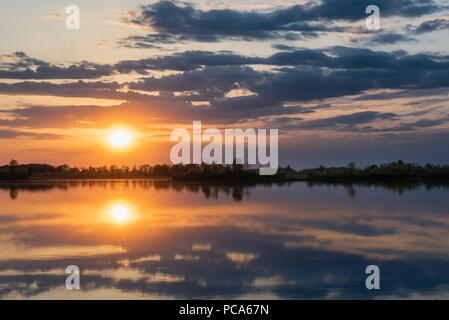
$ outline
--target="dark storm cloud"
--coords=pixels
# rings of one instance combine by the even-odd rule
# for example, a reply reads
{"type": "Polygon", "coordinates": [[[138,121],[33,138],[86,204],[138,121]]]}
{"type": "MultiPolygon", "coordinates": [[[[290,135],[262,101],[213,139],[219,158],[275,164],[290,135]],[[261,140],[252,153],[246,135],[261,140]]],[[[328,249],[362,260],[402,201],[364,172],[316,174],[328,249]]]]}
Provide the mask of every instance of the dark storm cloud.
{"type": "Polygon", "coordinates": [[[66,67],[60,67],[52,65],[50,66],[38,66],[35,70],[27,68],[23,70],[12,68],[8,70],[0,70],[0,78],[7,79],[93,79],[113,74],[111,68],[89,63],[82,63],[78,65],[73,65],[66,67]]]}
{"type": "Polygon", "coordinates": [[[313,6],[309,9],[310,15],[310,19],[330,19],[355,21],[366,18],[365,9],[369,6],[374,4],[379,7],[384,17],[390,17],[394,16],[399,17],[418,17],[436,12],[448,7],[439,5],[437,1],[431,0],[376,0],[374,3],[370,0],[347,0],[343,1],[339,0],[323,0],[320,4],[313,6]]]}
{"type": "Polygon", "coordinates": [[[5,62],[0,64],[1,68],[10,66],[11,67],[15,66],[16,67],[27,68],[35,66],[47,66],[50,64],[49,63],[42,60],[29,57],[25,52],[21,51],[17,51],[9,55],[3,55],[4,58],[7,58],[12,60],[15,62],[5,62]]]}
{"type": "MultiPolygon", "coordinates": [[[[287,114],[304,111],[302,108],[285,108],[284,103],[317,100],[348,95],[360,94],[367,90],[385,88],[406,88],[413,85],[420,86],[420,77],[429,78],[426,71],[407,72],[362,70],[342,71],[325,74],[319,68],[293,69],[286,69],[276,73],[258,72],[248,67],[211,67],[201,70],[191,71],[159,78],[148,78],[141,81],[127,84],[131,90],[154,91],[163,92],[162,96],[154,97],[131,92],[125,93],[115,91],[117,85],[102,82],[94,83],[55,84],[28,82],[13,84],[0,84],[1,93],[46,94],[57,96],[112,98],[125,100],[142,105],[142,112],[148,115],[156,113],[171,120],[177,119],[206,118],[216,122],[231,121],[241,121],[262,116],[287,114]],[[228,91],[244,88],[255,94],[250,96],[230,97],[226,96],[228,91]],[[209,101],[210,106],[203,108],[192,108],[191,101],[209,101]],[[174,95],[175,91],[182,94],[174,95]]],[[[67,107],[60,112],[67,112],[72,122],[79,120],[93,121],[107,115],[92,109],[92,113],[88,118],[84,118],[67,107]]],[[[31,114],[24,114],[26,109],[13,110],[21,117],[39,118],[50,112],[57,112],[53,107],[31,114]]],[[[47,121],[47,125],[59,119],[59,125],[68,124],[60,121],[66,118],[59,113],[53,118],[47,121]]],[[[123,108],[123,113],[114,115],[122,117],[136,110],[123,108]]],[[[16,120],[15,124],[25,123],[29,120],[16,120]]],[[[378,116],[375,114],[365,114],[365,116],[378,116]]],[[[106,113],[107,107],[100,110],[106,113]]],[[[345,118],[332,119],[343,121],[345,118]]],[[[427,87],[425,79],[422,83],[427,87]]]]}
{"type": "MultiPolygon", "coordinates": [[[[203,119],[219,123],[239,122],[265,116],[282,115],[311,112],[310,108],[302,108],[301,103],[345,96],[364,94],[366,90],[399,89],[397,93],[382,93],[364,99],[381,99],[407,96],[408,92],[418,95],[422,92],[435,92],[449,88],[449,56],[426,54],[409,54],[404,51],[386,52],[340,46],[322,49],[291,48],[268,57],[248,57],[225,51],[217,52],[191,51],[147,59],[123,61],[112,66],[116,72],[145,74],[150,70],[176,70],[182,72],[158,77],[146,77],[129,83],[80,81],[60,84],[48,82],[36,82],[0,83],[0,93],[9,94],[43,95],[113,99],[130,102],[121,106],[118,113],[112,114],[110,109],[93,109],[90,114],[87,109],[80,113],[78,108],[56,109],[39,109],[39,113],[25,115],[28,109],[13,110],[18,119],[1,121],[6,125],[17,126],[76,126],[76,120],[95,121],[102,116],[106,119],[126,117],[126,113],[135,112],[137,107],[140,119],[129,119],[140,123],[151,114],[157,114],[166,121],[176,119],[186,121],[193,119],[203,119]],[[257,71],[249,65],[273,65],[279,67],[272,71],[257,71]],[[236,89],[247,91],[246,96],[233,96],[228,94],[236,89]],[[197,108],[193,106],[192,102],[207,102],[208,106],[197,108]],[[160,96],[144,95],[144,91],[159,92],[160,96]],[[58,118],[65,120],[57,124],[50,124],[58,118]],[[48,119],[44,116],[61,111],[48,119]],[[123,91],[126,85],[129,91],[123,91]],[[36,122],[32,119],[41,119],[36,122]]],[[[376,113],[358,114],[358,116],[379,117],[376,113]]],[[[318,127],[319,123],[303,123],[302,126],[318,127]]],[[[327,119],[341,122],[347,118],[327,119]]],[[[331,128],[336,123],[325,123],[331,128]]]]}
{"type": "MultiPolygon", "coordinates": [[[[129,84],[131,89],[150,91],[197,91],[201,94],[197,98],[222,98],[225,93],[233,89],[244,88],[265,98],[267,102],[274,101],[304,101],[357,94],[369,89],[436,88],[449,86],[449,78],[445,77],[449,70],[449,58],[445,56],[436,56],[428,54],[410,55],[402,51],[392,53],[345,47],[335,47],[321,50],[303,49],[277,53],[267,58],[248,58],[236,55],[223,53],[217,55],[216,59],[214,53],[197,51],[180,54],[167,58],[156,59],[152,64],[166,68],[168,64],[187,70],[181,74],[171,75],[160,78],[149,78],[129,84]],[[277,72],[256,71],[249,67],[239,65],[244,63],[273,65],[290,67],[278,69],[277,72]],[[205,63],[202,69],[197,68],[201,62],[205,63]]],[[[134,61],[121,64],[122,71],[128,68],[140,69],[149,67],[147,62],[134,61]]]]}
{"type": "Polygon", "coordinates": [[[77,64],[62,67],[37,59],[31,58],[22,52],[17,52],[13,54],[4,56],[5,57],[13,58],[14,62],[4,63],[0,63],[0,78],[7,79],[94,79],[99,77],[112,75],[114,71],[109,65],[102,65],[84,61],[77,64]]]}
{"type": "MultiPolygon", "coordinates": [[[[449,92],[449,88],[443,88],[430,89],[422,90],[402,90],[394,92],[383,92],[372,94],[367,94],[353,99],[356,101],[383,100],[397,99],[404,98],[415,98],[435,96],[443,95],[447,95],[449,92]]],[[[416,101],[410,103],[414,104],[418,104],[422,102],[416,101]]],[[[444,98],[438,101],[448,101],[444,98]]]]}
{"type": "Polygon", "coordinates": [[[181,53],[176,53],[170,56],[164,56],[146,59],[121,61],[114,66],[116,70],[121,73],[128,73],[132,71],[135,71],[139,73],[146,73],[147,70],[167,70],[188,71],[202,68],[204,66],[229,66],[236,65],[259,64],[265,64],[265,58],[251,57],[247,57],[227,51],[212,52],[208,51],[186,51],[181,53]]]}
{"type": "Polygon", "coordinates": [[[296,47],[295,46],[291,46],[283,44],[275,44],[271,46],[273,47],[272,48],[282,51],[292,51],[296,50],[296,47]]]}
{"type": "Polygon", "coordinates": [[[150,70],[166,70],[187,71],[201,69],[206,66],[231,66],[254,65],[295,66],[311,66],[341,69],[360,69],[413,70],[417,69],[440,70],[449,68],[449,56],[426,54],[409,54],[404,51],[387,52],[383,51],[374,51],[369,49],[337,46],[321,49],[314,49],[286,47],[287,51],[282,51],[265,58],[259,57],[249,57],[226,51],[213,52],[209,51],[187,51],[171,55],[147,59],[121,61],[113,66],[119,73],[127,73],[134,71],[143,74],[150,70]]]}
{"type": "Polygon", "coordinates": [[[122,87],[116,82],[85,82],[80,80],[80,81],[69,83],[59,84],[48,82],[40,82],[28,81],[9,84],[7,83],[0,83],[0,93],[15,94],[38,95],[47,95],[67,97],[81,97],[104,98],[119,98],[122,96],[116,91],[122,87]]]}
{"type": "MultiPolygon", "coordinates": [[[[325,118],[313,120],[304,121],[300,118],[282,118],[282,117],[269,121],[270,125],[274,125],[284,129],[284,130],[293,129],[319,130],[330,129],[342,132],[375,133],[398,132],[409,132],[417,129],[433,127],[445,124],[449,122],[449,117],[446,116],[442,119],[431,120],[429,119],[423,119],[410,123],[403,123],[396,126],[380,128],[375,128],[368,125],[360,128],[359,125],[363,125],[380,120],[391,120],[396,121],[400,119],[399,115],[392,113],[384,113],[373,111],[365,111],[350,114],[325,118]]],[[[411,116],[409,114],[402,116],[411,116]]]]}
{"type": "MultiPolygon", "coordinates": [[[[148,35],[146,39],[139,38],[137,42],[147,46],[162,40],[162,43],[173,43],[177,41],[191,40],[206,42],[215,42],[227,38],[249,40],[267,40],[277,38],[318,37],[320,32],[344,32],[346,28],[333,26],[330,22],[341,20],[352,22],[366,18],[365,10],[368,6],[374,4],[369,0],[324,0],[320,3],[314,2],[282,8],[275,8],[269,11],[242,11],[230,9],[220,10],[201,10],[188,3],[180,5],[167,1],[162,1],[141,7],[140,11],[131,13],[124,21],[138,26],[149,27],[157,32],[148,35]],[[301,35],[293,35],[297,32],[301,35]]],[[[376,5],[380,7],[383,17],[417,17],[432,13],[446,8],[438,5],[436,1],[430,0],[377,0],[376,5]]],[[[127,38],[125,43],[129,43],[133,39],[127,38]]]]}
{"type": "Polygon", "coordinates": [[[371,69],[394,70],[402,71],[409,70],[413,72],[415,70],[434,70],[449,69],[449,56],[442,56],[422,53],[414,54],[409,54],[405,51],[383,52],[385,51],[375,51],[363,48],[356,48],[337,46],[329,49],[329,52],[338,56],[330,61],[329,67],[351,69],[371,69]]]}
{"type": "Polygon", "coordinates": [[[246,56],[227,51],[187,51],[169,55],[136,60],[125,60],[112,65],[100,65],[89,62],[83,62],[79,64],[66,67],[59,67],[44,65],[35,70],[28,69],[19,71],[16,65],[4,64],[0,66],[0,78],[33,79],[58,79],[97,78],[109,73],[127,74],[133,72],[144,75],[153,70],[163,71],[167,70],[184,71],[200,70],[205,67],[226,66],[237,66],[256,65],[324,67],[334,69],[367,69],[412,71],[425,69],[430,71],[439,70],[443,71],[449,69],[449,56],[430,54],[409,54],[404,51],[387,52],[383,51],[374,51],[369,49],[337,46],[327,48],[315,49],[286,47],[287,51],[278,52],[268,57],[246,56]]]}
{"type": "Polygon", "coordinates": [[[258,72],[249,67],[208,67],[204,69],[185,72],[181,74],[171,75],[160,78],[148,78],[129,84],[129,88],[133,90],[178,92],[189,91],[194,91],[198,94],[193,98],[210,100],[214,106],[222,106],[228,110],[235,108],[239,110],[264,107],[280,104],[284,101],[306,101],[355,94],[377,87],[376,79],[369,76],[368,72],[360,74],[360,78],[355,78],[345,72],[336,72],[325,75],[320,68],[313,67],[307,68],[286,68],[276,73],[268,72],[258,72]],[[245,88],[256,95],[237,99],[224,99],[225,94],[231,90],[245,88]]]}
{"type": "Polygon", "coordinates": [[[436,19],[432,20],[426,21],[420,24],[419,26],[415,27],[409,25],[407,28],[410,31],[416,34],[420,34],[432,32],[441,30],[445,29],[449,29],[449,21],[445,19],[436,19]]]}
{"type": "MultiPolygon", "coordinates": [[[[374,69],[365,68],[334,71],[327,73],[318,67],[302,68],[304,67],[280,69],[277,73],[256,71],[249,67],[208,67],[200,70],[188,71],[181,74],[169,75],[159,78],[148,78],[127,84],[131,90],[160,91],[168,93],[188,91],[197,91],[192,98],[222,98],[230,90],[244,88],[267,98],[279,97],[280,101],[304,101],[334,97],[360,93],[365,90],[388,88],[393,89],[408,88],[412,87],[416,89],[448,86],[449,79],[444,76],[449,70],[442,70],[431,72],[416,65],[417,70],[404,70],[400,66],[398,70],[374,69]]],[[[48,94],[58,96],[115,98],[120,99],[128,99],[141,98],[138,94],[118,92],[121,87],[118,83],[96,82],[91,83],[80,81],[75,83],[63,84],[57,84],[45,82],[25,82],[10,84],[0,84],[0,93],[17,94],[48,94]]]]}
{"type": "Polygon", "coordinates": [[[175,37],[165,34],[149,34],[145,36],[132,36],[126,37],[117,41],[117,44],[126,48],[161,49],[164,48],[157,44],[173,44],[178,43],[175,37]]]}
{"type": "Polygon", "coordinates": [[[208,42],[213,42],[218,41],[220,37],[238,37],[248,39],[256,39],[260,40],[276,38],[279,35],[275,33],[281,29],[286,31],[285,25],[289,23],[302,21],[299,19],[303,14],[303,10],[301,6],[294,7],[294,9],[286,13],[290,16],[283,17],[283,12],[276,12],[269,14],[254,12],[242,12],[235,10],[215,10],[205,11],[196,9],[191,5],[179,6],[174,3],[167,1],[161,1],[154,4],[141,7],[141,11],[137,13],[127,22],[146,27],[150,27],[164,35],[170,35],[180,40],[194,40],[208,42]]]}
{"type": "Polygon", "coordinates": [[[181,74],[170,75],[159,78],[147,78],[139,82],[131,83],[130,88],[135,90],[156,91],[160,90],[165,91],[190,91],[197,90],[206,93],[221,93],[220,96],[233,89],[240,88],[236,83],[245,88],[249,88],[258,81],[263,80],[265,73],[256,71],[249,67],[233,66],[225,67],[207,67],[201,70],[188,71],[181,74]]]}
{"type": "Polygon", "coordinates": [[[350,40],[354,43],[362,43],[366,45],[371,45],[384,44],[382,45],[390,44],[394,44],[400,42],[407,42],[414,41],[416,42],[417,40],[408,36],[402,34],[392,33],[387,33],[383,34],[379,34],[367,37],[364,37],[357,39],[350,40]]]}
{"type": "Polygon", "coordinates": [[[445,124],[449,122],[449,118],[446,116],[445,118],[441,119],[432,120],[428,119],[423,119],[410,123],[406,123],[396,126],[388,128],[374,128],[370,126],[364,127],[353,131],[369,133],[377,132],[375,133],[383,132],[404,132],[413,131],[416,129],[433,127],[445,124]]]}
{"type": "Polygon", "coordinates": [[[365,111],[351,114],[332,117],[320,119],[304,121],[298,123],[294,126],[299,129],[334,129],[337,127],[342,125],[345,130],[349,127],[352,128],[357,125],[369,123],[378,120],[397,120],[399,115],[392,113],[384,113],[373,111],[365,111]]]}

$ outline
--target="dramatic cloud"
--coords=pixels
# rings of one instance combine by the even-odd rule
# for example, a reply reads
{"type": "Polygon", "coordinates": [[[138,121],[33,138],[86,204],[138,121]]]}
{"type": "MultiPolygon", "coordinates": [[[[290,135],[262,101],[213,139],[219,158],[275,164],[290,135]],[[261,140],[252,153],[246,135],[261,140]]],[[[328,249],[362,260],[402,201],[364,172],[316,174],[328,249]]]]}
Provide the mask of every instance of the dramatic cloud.
{"type": "Polygon", "coordinates": [[[113,71],[111,67],[107,65],[101,65],[88,62],[82,62],[76,65],[64,66],[57,66],[41,60],[31,58],[22,52],[17,52],[11,55],[4,55],[0,57],[0,61],[10,58],[11,62],[0,63],[0,78],[9,79],[93,79],[105,76],[112,75],[113,71]]]}
{"type": "MultiPolygon", "coordinates": [[[[256,65],[277,66],[301,66],[308,67],[313,66],[321,68],[342,69],[412,70],[445,70],[449,68],[449,56],[432,54],[417,54],[411,55],[404,51],[387,52],[383,51],[374,51],[369,49],[340,46],[318,49],[286,47],[280,46],[286,50],[274,54],[268,57],[250,57],[234,53],[230,51],[186,51],[169,55],[136,60],[124,60],[112,65],[101,65],[86,61],[76,65],[55,67],[46,62],[36,59],[31,59],[39,62],[39,66],[35,71],[28,68],[29,64],[19,63],[6,63],[0,64],[0,78],[9,79],[83,79],[87,80],[113,74],[128,74],[134,72],[138,74],[145,75],[152,71],[165,71],[169,70],[182,71],[202,70],[206,67],[223,67],[256,65]],[[26,65],[26,70],[18,70],[26,65]]],[[[375,37],[387,36],[391,35],[379,35],[375,37]]],[[[389,42],[388,38],[382,41],[389,42]]]]}
{"type": "Polygon", "coordinates": [[[364,127],[359,130],[356,129],[352,131],[366,132],[364,133],[371,132],[377,132],[375,133],[384,132],[406,132],[421,128],[425,128],[437,126],[449,123],[449,118],[446,117],[443,119],[432,120],[428,119],[423,119],[410,123],[406,123],[396,126],[388,128],[374,128],[370,126],[364,127]]]}
{"type": "Polygon", "coordinates": [[[367,45],[372,45],[374,46],[380,44],[394,44],[400,42],[407,42],[414,41],[416,42],[417,40],[408,36],[402,34],[392,33],[385,33],[381,34],[377,34],[372,36],[359,38],[360,39],[353,39],[352,42],[355,43],[363,43],[367,45]]]}
{"type": "Polygon", "coordinates": [[[420,34],[432,32],[441,30],[445,29],[449,29],[449,21],[445,19],[436,19],[434,20],[426,21],[422,23],[417,27],[415,28],[411,26],[408,26],[408,30],[409,30],[416,34],[420,34]]]}
{"type": "Polygon", "coordinates": [[[30,81],[11,83],[13,84],[0,83],[0,93],[15,94],[40,95],[47,95],[67,97],[81,97],[104,98],[115,98],[119,99],[121,96],[117,90],[121,88],[121,85],[116,82],[85,82],[81,80],[77,82],[59,84],[48,82],[36,82],[30,81]]]}
{"type": "Polygon", "coordinates": [[[296,128],[301,129],[315,130],[316,129],[337,129],[341,131],[352,131],[356,125],[369,123],[378,120],[386,120],[384,119],[396,120],[398,116],[393,113],[383,113],[372,111],[367,111],[365,112],[360,112],[351,114],[332,117],[314,120],[305,121],[299,122],[296,126],[296,128]]]}
{"type": "MultiPolygon", "coordinates": [[[[352,0],[348,1],[332,0],[324,0],[320,3],[314,2],[282,8],[277,8],[267,11],[242,11],[229,9],[223,10],[201,10],[188,3],[180,5],[167,1],[161,1],[150,5],[142,6],[138,12],[130,12],[123,22],[155,30],[146,37],[133,38],[129,37],[122,40],[125,46],[148,48],[161,43],[175,43],[179,41],[191,40],[205,42],[216,42],[224,39],[265,40],[280,38],[293,40],[305,37],[318,37],[321,32],[343,32],[349,29],[337,26],[331,22],[344,21],[352,22],[366,18],[365,9],[373,3],[368,0],[352,0]]],[[[446,7],[439,6],[437,2],[432,0],[378,0],[375,4],[382,8],[382,17],[418,17],[441,10],[446,7]]]]}
{"type": "Polygon", "coordinates": [[[225,51],[218,52],[202,51],[187,51],[169,56],[163,56],[155,58],[124,61],[117,63],[114,67],[119,73],[128,73],[132,71],[144,74],[151,70],[165,70],[190,71],[209,66],[231,66],[254,65],[295,66],[312,66],[339,69],[369,69],[402,70],[406,69],[413,70],[421,69],[440,70],[449,68],[449,55],[416,54],[412,55],[404,51],[387,52],[383,51],[375,51],[364,48],[356,48],[340,46],[320,49],[296,48],[287,48],[288,50],[276,53],[266,58],[258,57],[248,57],[225,51]]]}
{"type": "Polygon", "coordinates": [[[237,65],[260,64],[264,64],[266,59],[254,57],[247,57],[240,55],[236,55],[229,51],[214,52],[206,51],[187,51],[180,53],[176,53],[170,56],[164,56],[153,58],[137,60],[121,61],[114,66],[116,70],[121,73],[128,73],[132,71],[142,74],[146,74],[148,70],[166,70],[189,71],[199,69],[205,66],[230,66],[237,65]]]}
{"type": "Polygon", "coordinates": [[[0,92],[6,96],[8,108],[0,109],[0,139],[57,139],[66,137],[55,134],[29,132],[38,129],[104,129],[115,125],[119,121],[145,133],[153,125],[169,127],[173,124],[189,123],[193,120],[201,120],[206,125],[228,126],[255,123],[282,130],[283,138],[293,131],[310,132],[311,136],[331,135],[330,131],[341,137],[359,136],[394,137],[411,133],[446,132],[448,121],[449,55],[447,51],[435,49],[435,53],[423,50],[422,39],[430,32],[448,29],[448,20],[434,16],[444,17],[442,2],[429,0],[380,0],[374,3],[368,0],[324,0],[305,2],[298,5],[270,8],[261,10],[211,9],[200,8],[188,3],[161,1],[140,7],[137,11],[128,13],[121,22],[140,27],[139,33],[121,39],[107,40],[129,48],[157,49],[158,55],[142,54],[153,50],[140,50],[137,59],[136,50],[112,49],[127,53],[112,62],[104,63],[100,60],[57,63],[46,57],[33,58],[21,51],[0,56],[0,92]],[[392,18],[405,24],[387,27],[392,20],[387,20],[382,30],[374,32],[365,29],[365,7],[376,3],[381,9],[382,19],[392,18]],[[76,99],[63,106],[65,99],[55,99],[49,107],[40,97],[33,103],[34,95],[69,98],[107,99],[115,101],[114,105],[105,107],[89,100],[89,105],[76,105],[76,99]],[[210,45],[208,51],[196,50],[191,41],[217,42],[231,40],[268,42],[254,48],[218,44],[210,45]],[[325,36],[329,41],[315,40],[313,46],[307,47],[304,40],[325,36]],[[175,44],[181,45],[176,51],[167,51],[175,44]],[[326,45],[338,43],[344,37],[343,45],[326,45]],[[397,50],[399,43],[407,50],[397,50]],[[152,30],[146,36],[141,30],[152,30]],[[215,50],[216,47],[236,50],[215,50]]]}
{"type": "Polygon", "coordinates": [[[267,116],[278,116],[317,111],[309,108],[302,108],[301,103],[361,94],[360,100],[391,98],[401,98],[400,92],[364,96],[364,91],[386,89],[393,89],[416,93],[424,91],[449,88],[449,56],[430,54],[409,54],[404,51],[388,52],[338,46],[320,49],[292,48],[268,57],[249,57],[228,52],[188,51],[171,55],[138,60],[121,61],[110,67],[117,73],[136,73],[144,75],[153,70],[176,70],[182,72],[158,77],[146,77],[125,83],[98,81],[94,82],[80,81],[69,83],[33,82],[0,83],[0,94],[43,95],[112,99],[130,102],[120,107],[121,112],[108,114],[112,109],[73,109],[34,109],[40,113],[24,114],[31,111],[25,108],[11,111],[20,119],[2,121],[9,125],[31,125],[28,118],[41,118],[50,113],[54,116],[40,122],[40,126],[49,125],[59,117],[61,126],[74,126],[78,120],[99,122],[95,118],[127,117],[126,112],[135,112],[143,119],[152,114],[166,121],[189,121],[193,119],[205,119],[216,122],[237,122],[267,116]],[[267,66],[279,66],[274,70],[256,70],[252,65],[267,66]],[[69,122],[65,121],[67,111],[69,122]]]}
{"type": "MultiPolygon", "coordinates": [[[[65,162],[67,154],[86,159],[98,153],[95,139],[87,141],[86,137],[119,125],[127,126],[135,131],[138,144],[152,143],[169,144],[165,134],[175,126],[190,127],[192,120],[201,120],[205,126],[213,126],[221,129],[233,126],[279,128],[283,142],[289,139],[291,143],[280,145],[281,162],[297,162],[298,156],[310,157],[310,165],[317,165],[327,157],[347,162],[349,158],[377,161],[387,155],[413,156],[411,160],[424,158],[447,159],[447,153],[433,151],[445,149],[449,129],[449,51],[444,45],[449,29],[449,2],[442,0],[352,0],[259,1],[223,3],[155,0],[114,8],[87,27],[73,32],[65,30],[63,21],[41,20],[42,16],[34,15],[36,30],[51,27],[41,23],[58,23],[60,30],[50,30],[47,38],[53,40],[34,47],[29,37],[21,38],[22,28],[9,29],[0,59],[0,139],[14,152],[35,153],[39,162],[44,149],[46,159],[65,162]],[[369,4],[380,7],[381,30],[367,30],[365,22],[369,4]],[[52,149],[46,141],[39,145],[38,139],[64,139],[60,145],[52,149]],[[70,50],[66,42],[77,41],[77,50],[70,50]],[[115,20],[116,25],[108,27],[103,22],[115,20]],[[37,147],[29,152],[29,139],[37,147]],[[284,158],[285,152],[290,152],[292,158],[284,158]],[[17,36],[17,41],[7,42],[17,36]]],[[[143,148],[119,156],[137,161],[134,156],[158,148],[143,148]]],[[[6,149],[8,158],[18,158],[6,149]]]]}

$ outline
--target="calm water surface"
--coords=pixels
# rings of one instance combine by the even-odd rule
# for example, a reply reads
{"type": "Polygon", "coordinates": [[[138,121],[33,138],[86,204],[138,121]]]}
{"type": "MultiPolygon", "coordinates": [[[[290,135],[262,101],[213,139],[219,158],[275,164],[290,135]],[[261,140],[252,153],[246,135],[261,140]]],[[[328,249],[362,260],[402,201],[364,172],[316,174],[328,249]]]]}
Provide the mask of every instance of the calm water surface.
{"type": "Polygon", "coordinates": [[[85,298],[154,299],[209,298],[264,299],[357,299],[414,298],[449,299],[449,189],[441,187],[400,185],[381,186],[355,185],[312,185],[305,183],[247,186],[222,186],[191,184],[174,184],[166,181],[134,180],[98,181],[39,181],[28,183],[0,183],[0,299],[72,299],[85,298]],[[365,267],[372,264],[379,265],[381,272],[381,289],[375,292],[365,289],[365,267]],[[81,270],[81,290],[70,291],[65,288],[65,267],[76,264],[81,270]]]}

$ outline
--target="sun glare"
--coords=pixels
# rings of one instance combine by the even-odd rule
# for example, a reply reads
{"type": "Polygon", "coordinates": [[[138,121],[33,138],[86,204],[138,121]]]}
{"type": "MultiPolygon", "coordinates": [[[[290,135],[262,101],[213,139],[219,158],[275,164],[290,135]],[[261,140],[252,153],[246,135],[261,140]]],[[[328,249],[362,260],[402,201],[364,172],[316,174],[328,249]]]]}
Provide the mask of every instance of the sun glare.
{"type": "Polygon", "coordinates": [[[110,210],[110,214],[117,224],[118,223],[123,223],[130,219],[130,212],[129,208],[124,205],[118,204],[116,205],[114,205],[110,210]]]}
{"type": "Polygon", "coordinates": [[[132,135],[129,131],[121,129],[117,129],[110,133],[108,137],[108,141],[112,147],[121,148],[128,146],[131,142],[132,140],[132,135]]]}

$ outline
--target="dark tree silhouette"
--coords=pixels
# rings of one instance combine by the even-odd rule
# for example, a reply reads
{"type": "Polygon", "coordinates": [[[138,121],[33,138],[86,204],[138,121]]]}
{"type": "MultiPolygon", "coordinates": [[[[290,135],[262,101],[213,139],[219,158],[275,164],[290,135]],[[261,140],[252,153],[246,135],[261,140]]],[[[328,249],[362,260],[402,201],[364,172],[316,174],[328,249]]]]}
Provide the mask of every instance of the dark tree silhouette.
{"type": "Polygon", "coordinates": [[[14,159],[12,159],[9,164],[10,167],[12,172],[16,171],[15,170],[15,167],[18,166],[18,162],[14,159]]]}

